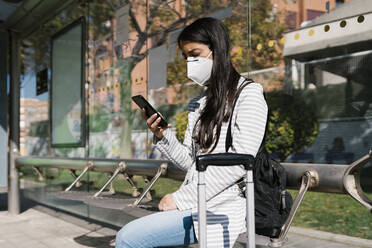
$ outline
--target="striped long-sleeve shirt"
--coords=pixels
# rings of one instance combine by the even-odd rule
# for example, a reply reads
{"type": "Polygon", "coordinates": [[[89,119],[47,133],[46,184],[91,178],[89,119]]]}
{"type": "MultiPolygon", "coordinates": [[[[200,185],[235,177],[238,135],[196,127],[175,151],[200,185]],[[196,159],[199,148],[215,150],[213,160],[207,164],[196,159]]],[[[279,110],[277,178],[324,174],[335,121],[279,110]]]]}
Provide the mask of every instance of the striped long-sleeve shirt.
{"type": "MultiPolygon", "coordinates": [[[[245,219],[246,215],[245,206],[245,201],[236,183],[241,178],[245,175],[245,169],[241,166],[219,167],[209,167],[205,173],[206,183],[207,209],[207,241],[208,247],[232,247],[239,234],[245,231],[245,219]]],[[[188,124],[183,145],[178,141],[173,133],[169,130],[166,131],[163,139],[156,143],[156,147],[172,162],[177,166],[187,172],[184,182],[178,190],[172,194],[179,210],[192,209],[194,228],[198,237],[197,208],[197,172],[195,168],[195,154],[203,154],[199,151],[194,151],[192,139],[193,128],[200,115],[201,110],[205,107],[206,96],[194,98],[189,105],[188,124]]],[[[267,117],[267,105],[263,95],[263,89],[261,85],[257,83],[251,83],[242,90],[235,107],[232,117],[232,127],[231,131],[233,139],[232,147],[230,148],[229,152],[250,154],[255,156],[263,139],[267,117]]],[[[228,122],[222,124],[220,137],[216,149],[211,153],[221,153],[225,152],[225,140],[228,124],[228,122]]],[[[238,83],[241,85],[244,80],[242,77],[238,83]]]]}

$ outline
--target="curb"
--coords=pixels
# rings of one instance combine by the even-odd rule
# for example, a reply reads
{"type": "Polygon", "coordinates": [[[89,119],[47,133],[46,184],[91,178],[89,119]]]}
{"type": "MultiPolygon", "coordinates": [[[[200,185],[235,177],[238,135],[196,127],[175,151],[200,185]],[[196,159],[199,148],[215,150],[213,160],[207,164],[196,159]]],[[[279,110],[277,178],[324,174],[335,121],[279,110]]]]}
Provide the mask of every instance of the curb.
{"type": "Polygon", "coordinates": [[[354,247],[372,248],[372,240],[365,239],[354,237],[343,235],[337,234],[321,231],[316,230],[297,227],[291,227],[289,231],[289,233],[305,236],[322,240],[326,240],[344,244],[351,245],[354,247]]]}

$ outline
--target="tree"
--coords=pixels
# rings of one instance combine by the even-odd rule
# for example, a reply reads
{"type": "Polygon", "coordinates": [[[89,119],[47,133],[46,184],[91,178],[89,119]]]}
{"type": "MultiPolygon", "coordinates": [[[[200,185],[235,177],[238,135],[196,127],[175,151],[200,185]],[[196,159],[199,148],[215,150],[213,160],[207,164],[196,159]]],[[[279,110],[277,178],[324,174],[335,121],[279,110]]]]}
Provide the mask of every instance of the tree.
{"type": "Polygon", "coordinates": [[[281,40],[286,29],[286,25],[280,21],[283,13],[275,12],[270,0],[256,0],[252,1],[244,0],[240,0],[236,1],[232,1],[233,13],[231,17],[224,20],[224,24],[229,28],[231,43],[234,46],[232,50],[232,58],[234,65],[239,72],[243,72],[252,71],[264,68],[276,66],[280,65],[282,61],[282,45],[281,40]],[[250,1],[251,6],[248,5],[250,1]],[[249,12],[251,16],[249,19],[249,12]]]}
{"type": "MultiPolygon", "coordinates": [[[[122,126],[121,135],[121,149],[120,157],[131,157],[131,139],[133,115],[131,105],[131,73],[136,66],[147,57],[151,50],[166,43],[168,35],[172,32],[180,29],[197,18],[231,6],[233,7],[233,15],[224,21],[230,31],[232,43],[235,47],[232,52],[233,61],[239,72],[244,72],[248,70],[248,55],[251,56],[252,68],[260,68],[277,63],[277,54],[279,50],[272,48],[264,49],[263,53],[247,53],[248,45],[247,8],[247,0],[228,1],[224,0],[197,0],[171,1],[155,0],[151,1],[141,0],[111,0],[107,1],[81,1],[72,5],[43,26],[36,34],[29,37],[22,47],[22,62],[23,74],[26,73],[26,68],[34,68],[34,71],[38,71],[38,67],[50,67],[50,36],[61,29],[72,21],[82,16],[86,17],[88,29],[89,44],[105,37],[110,37],[115,50],[121,52],[117,48],[124,45],[115,43],[115,30],[121,27],[115,27],[115,11],[125,5],[129,5],[129,31],[136,38],[130,42],[129,55],[121,57],[114,53],[110,66],[111,70],[109,76],[121,83],[120,94],[122,126]],[[119,70],[119,77],[115,76],[114,70],[119,70]],[[268,63],[264,58],[267,54],[270,58],[268,63]],[[109,20],[113,25],[104,25],[109,20]]],[[[278,28],[277,17],[270,13],[270,0],[258,0],[253,2],[252,11],[252,43],[253,47],[262,40],[278,40],[282,29],[278,28]]],[[[169,84],[183,84],[188,81],[185,76],[185,61],[177,57],[174,62],[169,64],[169,84]]],[[[95,54],[89,49],[89,57],[94,59],[95,54]]],[[[97,80],[97,75],[93,75],[92,81],[97,80]]],[[[179,91],[183,93],[185,88],[181,87],[179,91]]],[[[91,66],[92,61],[87,61],[87,65],[91,66]]]]}
{"type": "Polygon", "coordinates": [[[267,100],[270,112],[268,123],[268,127],[265,147],[269,153],[273,153],[279,156],[280,160],[284,161],[288,156],[294,152],[302,152],[305,147],[311,145],[315,139],[319,131],[318,126],[317,117],[311,102],[305,102],[300,92],[294,92],[293,95],[289,95],[281,91],[275,91],[267,94],[267,100]]]}
{"type": "MultiPolygon", "coordinates": [[[[265,146],[266,150],[271,154],[275,154],[279,157],[280,161],[284,161],[289,155],[295,152],[302,152],[305,147],[311,145],[315,139],[319,131],[317,119],[316,115],[312,107],[312,102],[306,102],[302,100],[303,96],[298,91],[292,96],[280,91],[268,93],[267,96],[267,100],[269,108],[269,113],[265,146]]],[[[183,112],[176,115],[176,121],[177,138],[181,141],[183,141],[185,132],[187,127],[187,112],[183,112]]]]}
{"type": "Polygon", "coordinates": [[[270,0],[256,0],[252,1],[252,5],[251,14],[252,12],[251,34],[252,46],[250,52],[250,61],[252,70],[255,70],[280,65],[282,62],[282,52],[283,46],[281,40],[283,38],[283,34],[287,28],[285,24],[280,21],[282,13],[278,12],[276,13],[272,5],[270,0]]]}
{"type": "MultiPolygon", "coordinates": [[[[181,28],[196,18],[211,12],[224,6],[224,1],[211,0],[186,0],[185,5],[178,8],[175,6],[171,6],[171,2],[160,0],[150,1],[149,6],[143,5],[147,3],[142,0],[129,1],[130,6],[129,10],[129,14],[131,26],[131,31],[136,33],[138,38],[136,42],[129,58],[126,58],[126,66],[120,70],[125,82],[130,82],[131,72],[135,66],[148,56],[150,50],[162,45],[166,42],[169,33],[181,28]],[[138,18],[145,14],[146,20],[145,25],[141,26],[138,18]],[[147,47],[147,42],[150,38],[153,42],[152,47],[147,47]]],[[[131,157],[131,152],[128,147],[131,147],[131,132],[132,114],[130,98],[130,85],[126,85],[126,87],[122,87],[121,95],[122,103],[124,107],[125,119],[124,126],[121,133],[121,146],[122,148],[121,157],[131,157]]]]}
{"type": "MultiPolygon", "coordinates": [[[[249,49],[248,36],[248,27],[247,22],[241,20],[247,20],[248,6],[248,0],[227,1],[187,0],[182,8],[178,9],[171,5],[168,1],[155,0],[150,2],[145,27],[141,28],[135,14],[148,8],[141,7],[133,8],[135,2],[131,2],[130,15],[132,27],[138,35],[138,40],[132,52],[129,64],[132,68],[147,56],[150,50],[165,43],[169,33],[182,27],[194,20],[195,18],[200,17],[232,5],[233,9],[233,15],[224,21],[229,28],[232,43],[236,48],[232,55],[233,61],[239,72],[244,72],[250,69],[257,69],[280,64],[281,60],[281,48],[280,40],[285,29],[285,25],[279,22],[279,14],[273,12],[272,6],[269,0],[261,0],[253,1],[251,13],[253,13],[251,26],[252,30],[251,36],[252,42],[252,47],[249,54],[245,52],[249,49]],[[270,40],[273,45],[266,45],[261,50],[254,49],[260,42],[263,44],[270,40]],[[150,49],[144,49],[145,43],[150,38],[155,41],[150,49]],[[250,68],[247,66],[250,62],[250,68]]],[[[169,82],[176,84],[182,84],[186,82],[185,77],[185,62],[176,57],[174,62],[170,65],[169,82]]],[[[130,130],[123,129],[122,138],[126,134],[131,134],[130,130]]],[[[131,110],[125,113],[130,121],[131,110]]],[[[122,97],[124,101],[130,98],[122,97]]],[[[128,81],[131,75],[128,73],[128,81]]]]}

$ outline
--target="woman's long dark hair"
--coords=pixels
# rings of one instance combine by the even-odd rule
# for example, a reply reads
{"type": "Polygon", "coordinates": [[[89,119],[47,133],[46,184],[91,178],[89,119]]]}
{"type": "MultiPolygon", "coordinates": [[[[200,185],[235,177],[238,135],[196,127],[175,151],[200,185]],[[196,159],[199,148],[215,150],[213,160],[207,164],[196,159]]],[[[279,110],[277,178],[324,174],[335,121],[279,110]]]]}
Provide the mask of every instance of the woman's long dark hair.
{"type": "Polygon", "coordinates": [[[237,89],[240,76],[233,66],[230,57],[230,44],[228,31],[224,25],[218,19],[206,17],[197,20],[185,28],[178,37],[178,44],[181,48],[182,41],[189,41],[202,43],[208,45],[213,54],[213,66],[206,93],[206,104],[200,115],[200,125],[197,133],[193,133],[193,138],[203,151],[207,151],[212,152],[217,145],[220,135],[222,123],[228,121],[232,111],[232,106],[237,89]]]}

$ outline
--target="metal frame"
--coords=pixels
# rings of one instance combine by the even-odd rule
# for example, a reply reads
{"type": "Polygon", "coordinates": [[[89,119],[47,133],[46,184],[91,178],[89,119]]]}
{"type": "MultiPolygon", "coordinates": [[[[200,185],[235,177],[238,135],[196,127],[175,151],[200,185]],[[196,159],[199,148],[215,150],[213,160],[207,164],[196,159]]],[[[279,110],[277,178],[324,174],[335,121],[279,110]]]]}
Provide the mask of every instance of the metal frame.
{"type": "Polygon", "coordinates": [[[196,157],[196,169],[198,173],[197,198],[198,214],[199,248],[207,248],[207,212],[206,185],[205,174],[208,166],[228,166],[243,165],[246,172],[244,181],[246,184],[246,230],[247,228],[246,235],[247,239],[246,248],[256,248],[255,235],[255,220],[254,197],[254,183],[253,179],[254,161],[253,155],[233,153],[218,153],[216,154],[211,154],[201,155],[196,157]]]}
{"type": "Polygon", "coordinates": [[[65,189],[66,192],[71,190],[72,187],[79,182],[79,181],[88,171],[94,167],[94,162],[92,161],[88,161],[88,164],[84,169],[80,175],[76,178],[72,184],[65,189]]]}
{"type": "Polygon", "coordinates": [[[280,247],[284,245],[287,240],[287,234],[297,211],[303,199],[309,188],[315,187],[318,185],[319,181],[319,177],[317,172],[313,170],[309,171],[306,171],[302,177],[301,187],[300,188],[298,194],[297,194],[290,212],[288,217],[281,230],[279,237],[275,239],[271,239],[271,243],[269,243],[269,247],[280,247]]]}
{"type": "MultiPolygon", "coordinates": [[[[293,163],[281,163],[287,172],[287,188],[301,189],[296,197],[294,205],[286,222],[282,229],[278,239],[274,239],[270,242],[272,247],[279,247],[285,243],[287,234],[293,219],[300,204],[307,190],[319,192],[348,194],[354,199],[371,211],[372,207],[372,201],[365,196],[361,188],[359,178],[361,170],[366,163],[372,160],[372,149],[368,154],[349,165],[325,164],[293,163]]],[[[117,159],[90,159],[94,164],[92,171],[111,173],[113,174],[100,191],[95,194],[99,195],[104,189],[119,173],[123,173],[125,163],[125,169],[124,178],[126,174],[146,176],[154,176],[150,183],[145,190],[132,206],[137,206],[161,175],[171,178],[181,180],[185,177],[185,172],[173,166],[168,166],[169,161],[165,160],[143,159],[127,159],[123,160],[117,159]]],[[[35,166],[39,167],[82,170],[86,167],[88,160],[80,158],[18,157],[14,159],[16,169],[22,166],[35,166]]],[[[20,194],[12,192],[15,194],[9,196],[14,198],[13,199],[17,200],[20,194]]],[[[17,183],[17,178],[12,180],[17,183]]],[[[16,187],[12,189],[16,192],[16,187]]]]}
{"type": "Polygon", "coordinates": [[[159,167],[157,172],[155,176],[153,177],[151,181],[146,188],[139,197],[132,205],[132,206],[136,206],[140,204],[140,203],[158,179],[161,175],[166,175],[167,171],[168,165],[167,163],[162,163],[159,167]]]}
{"type": "Polygon", "coordinates": [[[104,185],[98,192],[94,194],[94,197],[98,197],[108,185],[109,184],[114,180],[119,173],[123,173],[126,169],[127,166],[126,163],[122,161],[118,165],[112,176],[108,179],[104,185]]]}
{"type": "Polygon", "coordinates": [[[8,32],[0,30],[0,65],[1,63],[0,72],[0,187],[8,187],[8,152],[7,154],[8,146],[8,125],[9,121],[8,116],[8,107],[7,86],[8,82],[7,75],[9,68],[8,57],[9,59],[9,51],[8,32]]]}
{"type": "Polygon", "coordinates": [[[128,181],[132,188],[132,195],[133,197],[137,197],[141,194],[140,193],[134,181],[133,180],[133,175],[129,175],[126,173],[123,174],[125,180],[126,179],[128,181]]]}
{"type": "MultiPolygon", "coordinates": [[[[78,175],[76,174],[76,170],[73,170],[69,169],[69,172],[71,176],[75,179],[78,178],[78,175]]],[[[79,181],[78,181],[75,186],[77,187],[77,188],[81,186],[83,184],[79,181]]]]}
{"type": "Polygon", "coordinates": [[[44,181],[45,179],[44,175],[42,173],[38,167],[34,166],[32,166],[32,169],[35,171],[39,178],[38,177],[39,181],[44,181]]]}
{"type": "Polygon", "coordinates": [[[246,219],[247,217],[246,224],[246,240],[247,238],[246,248],[254,248],[256,247],[255,236],[255,210],[254,201],[255,203],[254,196],[254,185],[253,174],[253,170],[247,170],[245,179],[244,179],[246,187],[245,195],[246,199],[246,219]]]}
{"type": "Polygon", "coordinates": [[[360,184],[360,180],[359,176],[362,169],[364,165],[370,161],[372,157],[372,150],[370,150],[368,154],[356,161],[352,163],[348,170],[345,173],[345,175],[343,179],[343,183],[348,194],[354,199],[369,210],[372,214],[372,200],[367,197],[363,191],[360,184]]]}
{"type": "Polygon", "coordinates": [[[199,171],[198,174],[198,219],[199,239],[199,247],[202,248],[206,248],[207,246],[207,239],[206,241],[207,233],[207,229],[206,231],[207,225],[207,218],[206,211],[207,213],[206,202],[206,188],[205,175],[205,171],[199,171]],[[205,238],[200,238],[203,237],[205,238]]]}
{"type": "Polygon", "coordinates": [[[8,211],[12,214],[19,214],[20,212],[19,176],[16,166],[16,160],[19,155],[19,145],[20,125],[19,127],[20,119],[20,38],[18,33],[11,32],[10,65],[10,108],[9,112],[10,116],[9,125],[10,132],[9,133],[9,172],[8,195],[8,211]]]}
{"type": "Polygon", "coordinates": [[[85,94],[85,85],[86,77],[85,73],[86,47],[86,24],[85,17],[82,16],[65,27],[56,33],[51,37],[51,47],[50,66],[51,70],[50,91],[49,104],[50,138],[50,146],[53,148],[60,148],[81,147],[85,147],[86,143],[86,131],[85,94]],[[53,75],[53,41],[60,36],[66,33],[72,29],[81,24],[82,29],[81,38],[81,71],[80,92],[81,114],[81,118],[80,131],[81,129],[80,137],[80,141],[75,143],[53,143],[53,120],[52,115],[53,111],[52,107],[53,89],[53,81],[52,83],[53,75]]]}

